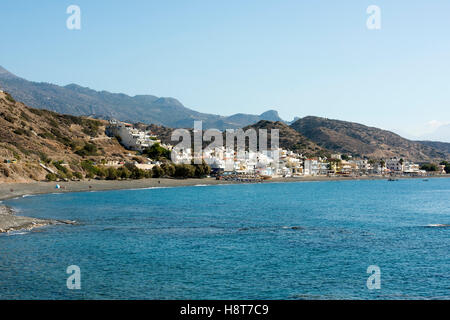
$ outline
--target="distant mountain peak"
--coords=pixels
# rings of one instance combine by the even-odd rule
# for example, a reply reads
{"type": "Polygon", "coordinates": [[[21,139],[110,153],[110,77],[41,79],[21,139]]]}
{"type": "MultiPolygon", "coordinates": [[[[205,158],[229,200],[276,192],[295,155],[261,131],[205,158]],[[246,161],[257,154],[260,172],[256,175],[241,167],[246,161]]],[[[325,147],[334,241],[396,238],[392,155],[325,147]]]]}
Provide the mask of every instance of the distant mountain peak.
{"type": "Polygon", "coordinates": [[[262,120],[275,121],[282,121],[282,120],[279,116],[278,112],[275,110],[268,110],[260,115],[260,117],[262,120]]]}

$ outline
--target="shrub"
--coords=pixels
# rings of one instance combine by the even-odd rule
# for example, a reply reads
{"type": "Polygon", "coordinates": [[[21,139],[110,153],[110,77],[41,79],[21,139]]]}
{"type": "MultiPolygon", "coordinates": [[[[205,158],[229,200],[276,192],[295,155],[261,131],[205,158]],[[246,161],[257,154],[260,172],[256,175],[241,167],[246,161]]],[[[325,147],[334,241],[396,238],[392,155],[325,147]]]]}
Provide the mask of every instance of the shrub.
{"type": "Polygon", "coordinates": [[[152,177],[157,178],[162,177],[164,174],[164,170],[159,166],[154,166],[152,169],[152,177]]]}
{"type": "Polygon", "coordinates": [[[175,175],[175,166],[170,163],[166,162],[161,165],[161,169],[164,171],[164,175],[172,177],[175,175]]]}
{"type": "Polygon", "coordinates": [[[175,165],[175,172],[174,176],[180,178],[191,178],[195,176],[195,168],[193,165],[183,164],[178,164],[180,165],[175,165]]]}
{"type": "Polygon", "coordinates": [[[25,120],[29,122],[31,121],[30,117],[23,111],[21,111],[20,117],[25,120]]]}
{"type": "Polygon", "coordinates": [[[95,169],[95,173],[97,177],[102,178],[106,177],[107,175],[107,170],[103,167],[94,167],[95,169]]]}
{"type": "Polygon", "coordinates": [[[46,131],[43,132],[38,134],[38,136],[42,137],[40,138],[49,139],[54,139],[55,137],[50,133],[46,131]]]}
{"type": "Polygon", "coordinates": [[[57,180],[57,176],[55,174],[51,173],[50,173],[46,175],[46,180],[49,181],[55,181],[57,180]]]}
{"type": "Polygon", "coordinates": [[[44,115],[45,111],[40,109],[29,108],[28,110],[32,113],[36,115],[40,116],[44,115]]]}
{"type": "Polygon", "coordinates": [[[53,164],[58,170],[59,171],[60,171],[66,175],[70,172],[69,171],[65,166],[62,166],[62,161],[54,161],[53,164]]]}
{"type": "Polygon", "coordinates": [[[118,176],[122,179],[126,179],[130,178],[131,174],[130,170],[129,170],[125,167],[123,166],[119,168],[118,167],[117,172],[118,176]]]}
{"type": "Polygon", "coordinates": [[[136,167],[134,167],[131,171],[131,173],[130,178],[135,179],[141,179],[146,177],[146,172],[143,170],[136,167]]]}
{"type": "MultiPolygon", "coordinates": [[[[101,122],[97,121],[98,120],[86,119],[82,119],[80,123],[78,124],[81,124],[83,128],[82,129],[83,133],[84,133],[89,136],[94,137],[98,135],[99,127],[101,126],[101,122]]],[[[79,122],[78,119],[77,122],[79,122]]]]}
{"type": "Polygon", "coordinates": [[[106,179],[109,180],[117,180],[118,178],[118,173],[116,169],[111,167],[109,167],[106,171],[106,179]]]}
{"type": "Polygon", "coordinates": [[[86,143],[82,149],[76,151],[75,153],[78,155],[83,157],[88,156],[93,156],[97,154],[97,148],[94,144],[86,143]]]}
{"type": "Polygon", "coordinates": [[[73,176],[78,179],[82,180],[83,178],[83,177],[82,173],[81,173],[77,171],[73,173],[73,176]]]}
{"type": "Polygon", "coordinates": [[[0,113],[1,116],[7,121],[11,123],[14,123],[16,119],[13,117],[3,113],[0,113]]]}
{"type": "Polygon", "coordinates": [[[7,100],[13,103],[14,103],[16,102],[14,98],[8,93],[5,93],[5,96],[7,100]]]}
{"type": "Polygon", "coordinates": [[[18,135],[25,135],[23,134],[27,135],[27,133],[24,129],[20,128],[18,128],[13,131],[13,132],[18,135]]]}

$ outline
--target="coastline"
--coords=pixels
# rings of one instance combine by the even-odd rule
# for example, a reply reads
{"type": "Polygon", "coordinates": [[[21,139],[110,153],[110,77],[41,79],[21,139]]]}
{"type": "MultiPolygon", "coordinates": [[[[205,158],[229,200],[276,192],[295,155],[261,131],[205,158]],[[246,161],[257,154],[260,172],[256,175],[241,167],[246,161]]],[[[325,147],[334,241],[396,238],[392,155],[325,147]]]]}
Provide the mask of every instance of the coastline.
{"type": "MultiPolygon", "coordinates": [[[[178,187],[202,185],[216,185],[237,184],[250,183],[246,182],[218,180],[214,178],[205,178],[197,179],[193,178],[185,179],[159,178],[147,178],[149,179],[131,180],[89,180],[62,182],[41,182],[19,183],[0,183],[0,201],[27,195],[31,195],[55,193],[101,191],[116,190],[149,188],[156,187],[178,187]],[[60,190],[55,188],[57,184],[61,186],[60,190]]],[[[298,182],[340,181],[373,180],[386,180],[390,177],[374,176],[348,177],[306,176],[305,177],[283,178],[275,178],[257,183],[275,183],[298,182]]],[[[420,177],[396,177],[401,180],[408,179],[450,178],[450,174],[442,175],[420,177]]]]}
{"type": "MultiPolygon", "coordinates": [[[[131,180],[118,181],[116,180],[101,180],[58,182],[8,183],[4,183],[0,184],[0,201],[24,196],[25,195],[32,195],[54,193],[83,192],[149,188],[164,187],[175,187],[207,185],[213,185],[242,184],[245,182],[217,180],[215,178],[189,179],[149,178],[151,179],[131,180]],[[61,185],[60,189],[55,188],[56,184],[61,185]]],[[[14,215],[14,210],[0,203],[0,233],[21,230],[30,230],[34,228],[55,224],[75,224],[75,221],[59,221],[53,220],[32,218],[14,215]]],[[[385,180],[389,177],[374,176],[346,177],[307,176],[309,177],[281,178],[275,178],[260,183],[312,182],[327,181],[344,181],[367,180],[385,180]]],[[[443,175],[424,177],[399,177],[399,179],[450,178],[450,175],[443,175]]]]}
{"type": "Polygon", "coordinates": [[[0,233],[7,233],[13,231],[25,230],[29,230],[40,227],[57,224],[75,224],[75,221],[56,220],[42,219],[19,216],[15,215],[14,210],[4,205],[0,204],[0,233]]]}

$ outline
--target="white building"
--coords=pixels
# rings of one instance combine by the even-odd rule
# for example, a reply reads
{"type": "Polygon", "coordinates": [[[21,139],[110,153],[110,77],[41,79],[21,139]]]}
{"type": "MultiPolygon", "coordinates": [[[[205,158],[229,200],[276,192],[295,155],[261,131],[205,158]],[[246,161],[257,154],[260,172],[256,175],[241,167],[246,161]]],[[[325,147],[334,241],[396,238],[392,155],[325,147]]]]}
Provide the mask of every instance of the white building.
{"type": "Polygon", "coordinates": [[[161,142],[155,138],[157,137],[153,135],[148,131],[141,131],[135,128],[131,124],[120,122],[115,120],[111,120],[109,125],[106,129],[106,134],[110,136],[114,136],[119,138],[121,143],[125,148],[142,152],[145,149],[151,147],[154,143],[159,143],[161,142]]]}
{"type": "Polygon", "coordinates": [[[304,175],[318,175],[320,170],[319,163],[319,161],[315,159],[306,159],[304,162],[304,175]]]}
{"type": "Polygon", "coordinates": [[[397,159],[399,158],[394,157],[385,161],[386,165],[386,168],[392,172],[403,172],[403,160],[397,159]]]}

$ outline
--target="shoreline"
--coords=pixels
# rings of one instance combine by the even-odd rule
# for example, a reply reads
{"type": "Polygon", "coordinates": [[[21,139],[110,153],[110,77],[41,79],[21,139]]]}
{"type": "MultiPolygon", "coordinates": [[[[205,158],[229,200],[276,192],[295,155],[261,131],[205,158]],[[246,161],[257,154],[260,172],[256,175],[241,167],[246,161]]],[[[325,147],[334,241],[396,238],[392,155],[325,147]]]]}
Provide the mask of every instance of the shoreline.
{"type": "Polygon", "coordinates": [[[17,216],[12,208],[2,204],[0,204],[0,233],[8,233],[14,231],[27,230],[27,231],[31,230],[35,228],[43,227],[48,225],[65,224],[75,224],[75,222],[73,221],[46,219],[33,218],[22,216],[17,216]]]}
{"type": "MultiPolygon", "coordinates": [[[[89,180],[62,182],[43,182],[15,183],[4,183],[0,184],[0,201],[20,197],[26,195],[34,195],[54,193],[86,192],[93,191],[128,190],[129,189],[141,189],[159,187],[180,187],[204,185],[248,184],[257,183],[278,183],[301,182],[349,181],[372,180],[387,180],[389,176],[373,176],[345,177],[309,176],[304,177],[274,178],[260,182],[246,182],[218,180],[214,178],[194,178],[184,179],[162,178],[153,178],[134,180],[89,180]],[[60,190],[55,188],[57,184],[61,186],[60,190]]],[[[418,177],[395,177],[400,180],[411,179],[450,178],[450,174],[442,175],[418,177]]]]}
{"type": "MultiPolygon", "coordinates": [[[[119,190],[154,188],[219,185],[250,184],[247,182],[216,180],[215,178],[191,179],[149,178],[149,179],[117,181],[119,180],[101,180],[58,182],[7,183],[0,184],[0,201],[15,198],[22,197],[26,195],[34,195],[54,193],[64,193],[119,190]],[[60,189],[55,188],[56,184],[61,185],[60,189]]],[[[0,233],[22,230],[30,230],[39,227],[56,224],[74,224],[77,222],[71,221],[62,221],[15,216],[13,209],[8,207],[0,202],[0,233]]],[[[389,177],[376,176],[346,177],[307,176],[309,177],[282,178],[275,178],[258,183],[312,182],[339,181],[374,180],[385,180],[389,177]]],[[[445,175],[441,175],[421,177],[396,177],[399,179],[418,179],[441,178],[450,178],[449,174],[445,175]]]]}

